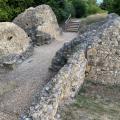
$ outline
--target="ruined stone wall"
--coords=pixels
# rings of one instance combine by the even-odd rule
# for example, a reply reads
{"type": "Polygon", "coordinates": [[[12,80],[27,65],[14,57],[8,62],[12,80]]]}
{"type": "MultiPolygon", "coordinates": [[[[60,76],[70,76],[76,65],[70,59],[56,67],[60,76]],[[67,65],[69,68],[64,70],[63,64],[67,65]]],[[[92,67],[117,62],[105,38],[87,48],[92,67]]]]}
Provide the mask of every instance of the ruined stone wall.
{"type": "MultiPolygon", "coordinates": [[[[107,19],[101,22],[93,24],[89,26],[88,27],[88,31],[76,38],[70,42],[65,43],[63,47],[58,51],[53,59],[52,63],[51,68],[52,71],[57,72],[56,76],[45,86],[40,96],[36,105],[32,106],[29,111],[29,115],[25,118],[30,118],[34,120],[54,120],[57,112],[58,106],[66,99],[68,99],[74,97],[77,92],[84,81],[84,79],[88,79],[93,81],[98,82],[105,84],[120,84],[120,54],[119,56],[120,50],[120,17],[115,14],[110,14],[107,18],[107,19]]],[[[57,116],[56,119],[58,119],[57,116]]]]}
{"type": "Polygon", "coordinates": [[[88,60],[88,65],[86,71],[86,79],[93,80],[97,82],[101,82],[105,84],[120,84],[120,64],[119,66],[120,60],[120,54],[119,56],[120,50],[120,17],[115,14],[110,14],[105,20],[88,26],[88,30],[83,34],[69,43],[65,44],[64,47],[59,50],[54,58],[52,62],[51,69],[51,70],[55,71],[59,71],[61,69],[72,54],[79,49],[83,49],[87,60],[88,60]]]}
{"type": "Polygon", "coordinates": [[[67,63],[58,73],[44,88],[42,92],[40,94],[39,102],[34,106],[32,106],[29,112],[29,116],[28,117],[32,118],[34,120],[52,120],[56,119],[54,118],[57,112],[58,106],[65,100],[69,98],[73,98],[79,89],[82,84],[84,80],[85,74],[86,64],[87,62],[85,58],[84,53],[83,51],[79,51],[75,53],[74,54],[70,59],[69,59],[67,63]]]}
{"type": "Polygon", "coordinates": [[[51,7],[47,5],[40,5],[36,7],[35,8],[31,7],[27,9],[22,13],[17,16],[13,21],[13,22],[19,26],[24,29],[31,38],[34,43],[38,43],[36,44],[39,45],[50,43],[53,38],[57,39],[60,35],[60,29],[55,15],[54,12],[53,12],[51,7]]]}

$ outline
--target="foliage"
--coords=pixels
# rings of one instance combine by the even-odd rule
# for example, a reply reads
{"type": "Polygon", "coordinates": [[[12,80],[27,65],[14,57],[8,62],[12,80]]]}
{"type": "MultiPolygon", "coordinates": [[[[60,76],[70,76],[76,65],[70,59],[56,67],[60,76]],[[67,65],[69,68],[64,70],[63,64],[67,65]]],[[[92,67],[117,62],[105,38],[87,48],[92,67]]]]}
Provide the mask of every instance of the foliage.
{"type": "Polygon", "coordinates": [[[87,15],[89,15],[99,13],[104,13],[106,11],[101,10],[101,8],[96,4],[95,0],[89,0],[87,3],[87,15]]]}
{"type": "Polygon", "coordinates": [[[62,20],[67,19],[67,18],[71,12],[72,15],[73,14],[74,14],[73,6],[71,2],[72,1],[66,0],[58,0],[60,1],[56,0],[48,0],[50,1],[46,3],[51,6],[57,17],[58,21],[62,21],[62,20]]]}
{"type": "Polygon", "coordinates": [[[82,17],[87,16],[91,14],[102,13],[105,11],[101,10],[101,8],[97,5],[96,0],[72,0],[73,5],[75,9],[75,16],[79,18],[80,17],[82,17]]]}
{"type": "Polygon", "coordinates": [[[110,14],[111,13],[114,13],[112,12],[119,14],[120,16],[120,0],[103,0],[103,3],[101,4],[101,8],[105,10],[108,10],[110,14]]]}
{"type": "Polygon", "coordinates": [[[83,16],[86,16],[87,12],[87,6],[85,5],[87,5],[85,1],[81,0],[73,0],[72,3],[74,7],[75,11],[75,15],[78,19],[79,18],[83,16]]]}
{"type": "Polygon", "coordinates": [[[30,7],[33,2],[33,0],[0,0],[0,21],[10,21],[16,16],[20,13],[25,10],[25,8],[29,7],[29,5],[30,7]]]}
{"type": "Polygon", "coordinates": [[[96,1],[97,0],[0,0],[0,21],[10,21],[19,14],[26,9],[31,6],[37,6],[41,4],[47,4],[51,6],[56,15],[59,22],[64,20],[67,19],[70,14],[74,17],[74,16],[80,18],[78,17],[82,17],[87,16],[87,15],[96,13],[101,12],[101,9],[97,6],[96,1]]]}

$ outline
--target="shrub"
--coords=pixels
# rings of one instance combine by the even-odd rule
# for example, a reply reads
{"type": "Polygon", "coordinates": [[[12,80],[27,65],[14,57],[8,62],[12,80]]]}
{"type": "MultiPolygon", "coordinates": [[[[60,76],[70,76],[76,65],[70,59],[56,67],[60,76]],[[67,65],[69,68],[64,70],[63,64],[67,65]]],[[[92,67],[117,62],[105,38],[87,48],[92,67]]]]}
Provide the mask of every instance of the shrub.
{"type": "Polygon", "coordinates": [[[0,21],[13,21],[11,20],[27,8],[31,6],[37,6],[41,4],[47,4],[51,6],[56,15],[59,22],[63,21],[68,18],[68,17],[71,13],[74,18],[74,16],[78,18],[86,16],[90,14],[93,14],[102,12],[100,8],[96,4],[96,0],[0,0],[0,21]]]}
{"type": "Polygon", "coordinates": [[[10,21],[16,16],[23,11],[28,7],[31,6],[32,2],[33,4],[33,0],[0,0],[0,21],[10,21]]]}
{"type": "Polygon", "coordinates": [[[75,17],[79,18],[87,15],[87,5],[85,1],[81,0],[73,0],[72,3],[74,7],[75,11],[75,17]]]}
{"type": "Polygon", "coordinates": [[[113,12],[118,14],[119,16],[120,14],[120,0],[103,0],[103,3],[101,4],[101,8],[108,11],[109,13],[113,13],[113,12]]]}
{"type": "Polygon", "coordinates": [[[99,13],[104,13],[105,11],[100,9],[97,5],[90,5],[88,6],[87,15],[89,15],[99,13]]]}

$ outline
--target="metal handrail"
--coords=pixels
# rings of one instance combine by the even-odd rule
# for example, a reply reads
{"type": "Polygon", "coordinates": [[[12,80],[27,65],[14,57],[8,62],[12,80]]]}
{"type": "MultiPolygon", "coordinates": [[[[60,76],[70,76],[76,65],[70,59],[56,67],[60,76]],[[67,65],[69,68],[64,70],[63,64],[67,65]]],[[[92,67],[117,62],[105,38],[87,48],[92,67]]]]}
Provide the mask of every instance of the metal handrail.
{"type": "Polygon", "coordinates": [[[65,22],[66,25],[69,21],[71,17],[71,13],[68,18],[65,22]]]}
{"type": "Polygon", "coordinates": [[[68,18],[65,22],[65,31],[67,27],[67,25],[70,21],[71,17],[71,13],[68,18]]]}

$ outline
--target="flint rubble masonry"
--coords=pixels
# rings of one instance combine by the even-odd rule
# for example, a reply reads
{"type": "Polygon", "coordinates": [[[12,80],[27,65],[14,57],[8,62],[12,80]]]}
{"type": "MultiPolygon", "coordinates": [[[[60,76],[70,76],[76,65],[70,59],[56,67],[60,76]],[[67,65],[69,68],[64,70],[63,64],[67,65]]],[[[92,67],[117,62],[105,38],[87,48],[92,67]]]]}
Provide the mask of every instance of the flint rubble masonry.
{"type": "Polygon", "coordinates": [[[17,60],[21,58],[23,59],[29,57],[32,53],[32,49],[30,49],[31,47],[30,43],[30,39],[23,29],[20,28],[20,27],[13,23],[9,22],[1,22],[0,25],[0,68],[3,64],[9,65],[7,64],[11,65],[17,62],[17,60]]]}
{"type": "Polygon", "coordinates": [[[68,99],[75,96],[75,95],[84,81],[85,77],[85,73],[87,79],[102,83],[103,84],[120,84],[120,30],[120,18],[118,15],[114,14],[110,14],[105,20],[88,26],[88,30],[84,33],[70,42],[66,43],[56,54],[56,55],[53,59],[51,69],[59,73],[49,82],[43,90],[41,94],[39,102],[34,106],[31,107],[29,111],[29,116],[27,117],[31,117],[34,120],[55,120],[55,116],[57,112],[58,106],[66,99],[68,99]]]}
{"type": "Polygon", "coordinates": [[[84,80],[85,74],[85,72],[87,61],[85,58],[84,53],[84,51],[79,51],[76,53],[69,59],[67,63],[59,72],[44,88],[40,95],[40,101],[36,105],[31,107],[29,112],[29,116],[32,117],[33,120],[55,120],[55,115],[56,115],[59,104],[63,102],[65,100],[69,98],[73,98],[79,89],[82,84],[84,80]]]}

